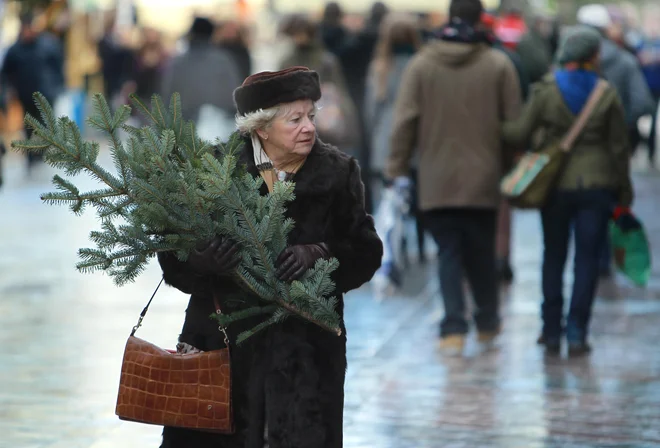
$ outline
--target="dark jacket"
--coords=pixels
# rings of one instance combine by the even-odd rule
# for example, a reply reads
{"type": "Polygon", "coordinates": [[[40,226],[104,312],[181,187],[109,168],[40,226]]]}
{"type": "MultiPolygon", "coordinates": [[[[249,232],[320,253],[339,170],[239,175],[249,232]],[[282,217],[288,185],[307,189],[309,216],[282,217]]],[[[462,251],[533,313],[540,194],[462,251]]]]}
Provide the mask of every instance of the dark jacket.
{"type": "Polygon", "coordinates": [[[523,68],[528,78],[529,83],[533,84],[540,81],[548,72],[552,64],[552,56],[548,43],[537,31],[532,29],[526,33],[516,47],[516,52],[519,56],[523,68]]]}
{"type": "Polygon", "coordinates": [[[499,42],[493,43],[493,48],[497,49],[507,55],[513,64],[516,70],[520,83],[522,98],[524,102],[529,94],[530,82],[529,77],[526,71],[521,58],[517,53],[511,50],[499,42]]]}
{"type": "MultiPolygon", "coordinates": [[[[275,325],[238,346],[233,342],[239,332],[254,326],[260,319],[234,323],[228,330],[232,355],[232,388],[236,434],[228,436],[165,428],[163,448],[263,448],[264,425],[268,421],[269,448],[342,448],[342,434],[346,356],[346,335],[338,336],[297,318],[289,318],[284,323],[275,325]]],[[[368,282],[381,264],[382,244],[375,230],[373,220],[364,210],[363,187],[357,162],[333,147],[317,142],[305,163],[294,179],[296,199],[288,207],[288,215],[297,223],[289,236],[289,245],[326,242],[341,264],[334,277],[339,297],[337,312],[343,317],[343,294],[368,282]]],[[[223,337],[214,321],[209,318],[213,311],[212,293],[216,294],[225,310],[233,311],[232,304],[222,300],[239,289],[232,280],[225,278],[198,278],[172,256],[161,256],[160,260],[166,282],[186,293],[192,293],[180,341],[188,343],[202,350],[223,348],[223,337]]],[[[251,144],[247,142],[240,160],[254,177],[259,176],[254,164],[251,144]]],[[[262,194],[268,193],[264,184],[262,194]]]]}
{"type": "Polygon", "coordinates": [[[341,26],[322,26],[321,35],[325,47],[339,59],[345,76],[349,93],[354,100],[359,111],[361,112],[365,93],[367,73],[378,38],[378,26],[369,23],[364,29],[356,33],[349,33],[341,26]]]}
{"type": "Polygon", "coordinates": [[[42,33],[34,40],[30,42],[20,40],[10,47],[4,59],[1,75],[3,88],[11,87],[15,90],[18,98],[24,108],[34,109],[32,94],[37,91],[41,92],[46,98],[52,104],[65,89],[64,68],[64,55],[60,42],[53,36],[47,33],[42,33]]]}
{"type": "MultiPolygon", "coordinates": [[[[629,172],[629,143],[624,111],[616,91],[611,85],[604,94],[571,151],[570,155],[558,182],[558,188],[564,190],[600,188],[611,189],[618,193],[618,199],[621,205],[631,205],[633,194],[629,172]]],[[[532,94],[519,119],[505,124],[503,128],[503,137],[507,144],[525,147],[535,133],[540,131],[542,136],[538,149],[554,142],[560,141],[566,134],[576,117],[569,108],[557,85],[554,74],[550,74],[533,87],[532,94]]]]}
{"type": "Polygon", "coordinates": [[[174,58],[170,65],[165,71],[162,83],[162,95],[167,105],[172,94],[177,91],[181,96],[183,117],[187,120],[198,121],[200,110],[206,103],[233,115],[235,111],[235,107],[233,99],[233,90],[242,83],[239,72],[239,67],[228,53],[209,42],[201,42],[193,40],[185,53],[174,58]]]}
{"type": "Polygon", "coordinates": [[[240,43],[224,43],[217,45],[220,49],[228,53],[234,61],[239,71],[239,76],[241,81],[248,77],[252,74],[252,61],[249,49],[240,43]]]}
{"type": "Polygon", "coordinates": [[[626,120],[629,127],[635,127],[638,119],[643,116],[654,112],[654,102],[650,91],[638,62],[632,54],[618,47],[615,43],[608,39],[602,39],[600,65],[604,77],[612,84],[618,93],[625,112],[626,120]]]}

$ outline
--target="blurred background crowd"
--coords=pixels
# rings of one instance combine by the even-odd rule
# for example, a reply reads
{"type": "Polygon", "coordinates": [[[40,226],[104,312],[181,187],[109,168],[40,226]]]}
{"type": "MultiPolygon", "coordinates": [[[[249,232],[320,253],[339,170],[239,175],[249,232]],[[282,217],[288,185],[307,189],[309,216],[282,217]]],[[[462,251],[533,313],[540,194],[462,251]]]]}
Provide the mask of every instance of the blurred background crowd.
{"type": "MultiPolygon", "coordinates": [[[[408,63],[423,46],[442,37],[448,18],[448,1],[337,2],[274,0],[263,2],[243,0],[173,1],[121,0],[62,0],[0,1],[1,23],[0,131],[5,144],[22,134],[24,112],[39,115],[31,94],[40,90],[59,112],[71,117],[84,129],[93,93],[102,92],[114,108],[127,103],[131,93],[147,102],[155,92],[168,98],[174,91],[182,94],[184,117],[195,121],[203,138],[225,137],[232,131],[235,112],[232,91],[251,73],[303,64],[320,73],[323,86],[323,103],[317,121],[319,137],[358,158],[363,169],[367,207],[373,213],[383,181],[398,87],[408,63]]],[[[655,114],[660,93],[660,5],[653,1],[621,2],[598,5],[597,11],[577,13],[585,2],[552,0],[487,0],[479,28],[490,45],[506,53],[517,68],[523,100],[529,95],[530,87],[553,68],[562,28],[580,22],[597,28],[603,33],[600,69],[621,95],[633,149],[647,142],[649,160],[655,162],[655,121],[647,118],[655,114]],[[647,124],[640,135],[639,120],[646,118],[647,124]]],[[[513,275],[508,261],[509,239],[506,231],[498,235],[499,277],[509,282],[513,275]]],[[[418,219],[417,238],[419,257],[425,259],[424,233],[418,219]]],[[[28,172],[38,161],[32,155],[27,162],[28,172]]],[[[500,219],[506,221],[510,215],[502,212],[500,219]]]]}
{"type": "MultiPolygon", "coordinates": [[[[92,93],[102,92],[114,106],[127,102],[130,92],[147,101],[154,92],[168,96],[176,90],[183,95],[185,116],[198,122],[204,135],[207,123],[217,123],[208,136],[227,134],[217,122],[224,117],[229,124],[234,113],[231,92],[249,73],[305,64],[322,74],[327,115],[319,124],[320,136],[359,158],[365,172],[376,179],[381,175],[387,152],[388,130],[397,86],[407,62],[425,43],[437,38],[447,19],[447,2],[440,1],[338,2],[308,1],[299,4],[288,0],[251,1],[243,0],[187,1],[105,0],[0,1],[1,14],[0,53],[3,59],[0,128],[6,140],[22,129],[23,111],[35,113],[30,93],[40,91],[82,126],[92,93]],[[332,130],[332,109],[352,118],[350,129],[332,130]]],[[[492,43],[512,55],[521,75],[523,94],[548,71],[557,48],[561,26],[577,22],[576,12],[581,2],[494,0],[483,3],[488,11],[482,24],[492,35],[492,43]]],[[[608,40],[634,57],[656,99],[660,91],[660,5],[642,1],[607,4],[610,19],[606,31],[608,40]]],[[[640,140],[631,124],[634,143],[640,140]]],[[[368,204],[373,202],[368,181],[368,204]]]]}

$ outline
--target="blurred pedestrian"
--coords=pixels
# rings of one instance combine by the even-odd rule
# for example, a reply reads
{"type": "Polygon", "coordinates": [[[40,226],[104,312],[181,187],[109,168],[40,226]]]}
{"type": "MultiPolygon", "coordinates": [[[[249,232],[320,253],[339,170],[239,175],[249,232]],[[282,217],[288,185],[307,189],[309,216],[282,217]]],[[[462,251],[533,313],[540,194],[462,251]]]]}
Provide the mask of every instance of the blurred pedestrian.
{"type": "MultiPolygon", "coordinates": [[[[562,336],[566,335],[570,354],[579,355],[589,352],[588,331],[599,272],[599,260],[603,241],[606,237],[608,222],[616,204],[628,207],[633,198],[629,169],[629,142],[624,110],[615,89],[609,85],[573,147],[560,176],[555,190],[541,211],[544,243],[542,282],[544,301],[542,307],[543,329],[539,341],[551,353],[559,353],[562,336]],[[564,327],[563,303],[563,274],[572,232],[575,243],[574,280],[569,313],[564,327]]],[[[505,143],[523,148],[528,147],[535,132],[543,128],[547,132],[542,144],[558,141],[563,138],[586,103],[599,78],[598,64],[601,39],[599,33],[588,27],[581,26],[569,30],[563,38],[558,55],[559,68],[534,87],[531,97],[520,119],[505,124],[503,135],[505,143]]]]}
{"type": "MultiPolygon", "coordinates": [[[[503,197],[499,206],[498,215],[496,241],[497,272],[499,280],[504,283],[511,283],[514,278],[514,273],[511,261],[511,242],[512,212],[510,203],[503,197]]],[[[506,46],[498,39],[494,32],[495,17],[491,15],[484,13],[481,19],[481,24],[486,32],[487,40],[494,48],[506,54],[514,65],[519,79],[521,96],[524,101],[527,98],[529,89],[529,79],[521,58],[517,52],[506,46]]],[[[512,166],[513,159],[507,156],[503,162],[503,172],[508,171],[512,166]]],[[[506,154],[510,154],[510,151],[505,151],[506,154]]]]}
{"type": "Polygon", "coordinates": [[[284,32],[293,42],[292,53],[285,57],[280,64],[280,69],[284,69],[297,66],[305,66],[317,72],[320,77],[323,95],[322,104],[316,116],[317,132],[322,141],[336,146],[344,152],[356,158],[359,156],[360,128],[357,122],[357,114],[356,107],[348,91],[343,71],[338,59],[331,53],[324,48],[318,37],[318,27],[308,17],[301,15],[293,15],[287,22],[283,28],[284,32]]]}
{"type": "MultiPolygon", "coordinates": [[[[0,91],[5,92],[11,90],[16,96],[24,111],[37,119],[41,118],[40,112],[34,102],[33,92],[41,92],[51,105],[55,102],[58,96],[65,91],[64,66],[64,52],[59,40],[47,33],[43,33],[34,25],[35,17],[29,12],[20,17],[21,26],[17,42],[9,48],[5,56],[0,74],[0,91]]],[[[28,157],[28,167],[30,170],[41,157],[29,152],[28,157]]],[[[24,127],[26,137],[30,139],[32,132],[30,128],[24,127]]]]}
{"type": "Polygon", "coordinates": [[[600,4],[592,4],[581,7],[578,11],[577,18],[579,23],[592,27],[599,31],[602,37],[599,69],[616,90],[620,97],[625,111],[631,146],[633,152],[639,143],[639,134],[637,128],[637,122],[642,116],[653,114],[653,102],[651,93],[646,83],[638,62],[632,54],[620,48],[611,38],[618,35],[618,29],[612,20],[606,7],[600,4]]]}
{"type": "Polygon", "coordinates": [[[143,41],[138,49],[132,57],[132,67],[127,79],[129,79],[123,89],[124,93],[123,97],[127,97],[129,93],[133,93],[142,101],[146,104],[150,104],[152,96],[160,92],[163,75],[169,60],[169,55],[164,47],[161,33],[154,29],[150,28],[145,28],[142,33],[143,35],[143,41]]]}
{"type": "Polygon", "coordinates": [[[167,101],[174,92],[180,93],[182,102],[182,112],[185,119],[189,119],[197,122],[200,118],[200,112],[203,106],[209,105],[222,111],[229,117],[233,117],[235,113],[235,107],[233,99],[233,91],[240,83],[239,69],[230,55],[213,44],[214,25],[208,18],[196,17],[188,35],[189,47],[184,53],[174,58],[169,66],[165,71],[161,90],[164,97],[167,101]]]}
{"type": "Polygon", "coordinates": [[[528,28],[523,16],[522,11],[516,7],[511,7],[503,11],[501,15],[496,21],[494,27],[495,36],[503,43],[501,44],[514,51],[522,39],[524,35],[528,33],[528,28]]]}
{"type": "MultiPolygon", "coordinates": [[[[645,38],[638,53],[638,57],[640,61],[645,78],[656,103],[660,102],[660,32],[645,38]]],[[[648,155],[651,165],[655,167],[657,125],[658,117],[658,107],[656,107],[653,116],[650,135],[648,141],[648,155]]]]}
{"type": "MultiPolygon", "coordinates": [[[[349,29],[345,26],[346,18],[342,9],[336,2],[326,4],[323,20],[321,24],[321,39],[328,50],[337,56],[342,66],[346,79],[348,91],[357,108],[358,118],[362,140],[360,147],[359,159],[366,175],[369,171],[369,151],[370,145],[368,139],[369,135],[365,128],[363,103],[365,95],[367,71],[378,39],[380,25],[389,10],[383,2],[377,2],[373,4],[366,22],[361,27],[357,21],[349,29]]],[[[367,178],[364,178],[367,209],[373,211],[373,203],[370,185],[367,178]]]]}
{"type": "Polygon", "coordinates": [[[520,83],[515,68],[507,56],[489,45],[478,28],[483,10],[480,0],[452,0],[449,9],[450,23],[442,29],[439,40],[427,44],[412,60],[402,79],[395,109],[387,174],[403,190],[410,172],[410,163],[415,150],[419,151],[419,205],[424,214],[425,227],[433,236],[438,246],[440,286],[446,312],[440,327],[440,348],[448,352],[462,352],[468,330],[463,280],[466,275],[476,306],[474,318],[481,342],[491,343],[500,331],[499,298],[495,253],[497,210],[500,202],[499,183],[502,176],[505,157],[500,138],[500,123],[518,116],[521,105],[520,83]]]}
{"type": "Polygon", "coordinates": [[[130,48],[121,40],[120,36],[115,29],[116,23],[116,17],[113,15],[108,18],[105,24],[104,33],[97,46],[99,58],[101,62],[101,69],[103,77],[105,96],[112,105],[121,102],[126,100],[117,98],[121,93],[122,88],[128,80],[132,69],[132,53],[130,48]]]}
{"type": "MultiPolygon", "coordinates": [[[[580,8],[577,13],[578,22],[596,29],[602,36],[599,68],[605,79],[609,81],[617,92],[622,102],[625,114],[631,153],[635,151],[640,142],[640,136],[637,124],[639,118],[645,115],[652,115],[654,111],[653,99],[638,62],[635,56],[629,52],[619,47],[611,38],[616,36],[616,29],[606,7],[600,4],[590,4],[580,8]]],[[[602,277],[606,278],[611,276],[611,267],[612,257],[608,238],[603,238],[600,271],[602,277]]]]}
{"type": "Polygon", "coordinates": [[[552,64],[553,55],[551,52],[548,36],[542,33],[547,21],[543,16],[537,15],[531,19],[531,23],[527,30],[523,35],[521,39],[515,47],[515,51],[519,56],[525,72],[530,84],[538,83],[548,72],[552,64]]]}
{"type": "MultiPolygon", "coordinates": [[[[389,13],[381,25],[379,38],[367,78],[365,105],[364,105],[366,128],[369,134],[370,150],[370,158],[369,165],[372,188],[375,191],[382,186],[385,179],[385,167],[390,151],[390,141],[394,115],[394,109],[400,84],[404,73],[409,63],[422,45],[422,39],[415,17],[405,14],[389,13]]],[[[417,206],[416,196],[413,191],[411,211],[416,221],[417,245],[420,261],[425,261],[424,240],[424,231],[422,223],[422,216],[417,206]]],[[[417,177],[417,166],[410,172],[413,182],[417,177]]]]}
{"type": "Polygon", "coordinates": [[[218,47],[230,54],[238,68],[241,79],[245,78],[252,74],[252,64],[248,31],[244,25],[236,21],[230,20],[222,23],[218,26],[217,39],[218,47]]]}

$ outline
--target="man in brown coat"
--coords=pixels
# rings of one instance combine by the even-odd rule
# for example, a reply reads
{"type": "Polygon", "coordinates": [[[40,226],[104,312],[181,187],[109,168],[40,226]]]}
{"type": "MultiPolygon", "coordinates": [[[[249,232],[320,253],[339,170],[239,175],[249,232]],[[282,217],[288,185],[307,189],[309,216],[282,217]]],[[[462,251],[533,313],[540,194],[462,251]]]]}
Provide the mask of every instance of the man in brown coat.
{"type": "Polygon", "coordinates": [[[500,201],[499,184],[507,158],[500,141],[500,125],[504,121],[516,118],[521,109],[521,95],[519,81],[515,68],[505,54],[489,47],[477,27],[484,8],[479,0],[452,0],[449,13],[451,22],[442,30],[439,40],[431,43],[412,60],[402,81],[397,102],[387,172],[396,184],[402,184],[409,171],[409,166],[414,150],[419,151],[419,204],[424,213],[425,226],[432,234],[439,248],[440,284],[445,307],[445,316],[440,327],[441,347],[450,351],[462,351],[468,327],[465,315],[463,281],[464,275],[469,282],[476,306],[474,318],[481,342],[491,342],[500,330],[495,252],[497,209],[500,201]]]}

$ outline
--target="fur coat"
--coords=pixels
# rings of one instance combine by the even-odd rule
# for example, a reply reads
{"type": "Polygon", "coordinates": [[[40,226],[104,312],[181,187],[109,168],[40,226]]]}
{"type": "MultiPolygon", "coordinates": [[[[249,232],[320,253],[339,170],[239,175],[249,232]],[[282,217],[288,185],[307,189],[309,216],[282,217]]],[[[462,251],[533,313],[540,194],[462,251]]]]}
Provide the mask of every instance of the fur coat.
{"type": "MultiPolygon", "coordinates": [[[[255,325],[258,319],[233,323],[228,330],[232,355],[232,390],[236,433],[228,436],[173,428],[164,428],[162,448],[261,448],[265,446],[264,433],[267,428],[268,448],[341,448],[346,362],[346,334],[339,337],[302,320],[293,317],[250,338],[240,346],[232,344],[238,333],[255,325]]],[[[369,281],[381,264],[382,244],[375,230],[373,218],[365,213],[362,181],[357,161],[334,148],[317,141],[306,162],[294,178],[296,199],[288,206],[288,215],[297,223],[289,236],[289,245],[326,242],[341,266],[334,274],[339,299],[337,311],[343,319],[343,294],[369,281]]],[[[232,303],[222,303],[223,293],[234,291],[238,287],[231,279],[198,277],[172,255],[159,257],[166,283],[191,295],[180,340],[203,350],[218,349],[224,347],[223,336],[210,316],[213,312],[212,293],[216,293],[221,305],[231,311],[232,303]]],[[[247,140],[240,160],[254,177],[258,176],[252,155],[252,144],[247,140]]],[[[267,188],[263,185],[261,194],[267,194],[267,188]]]]}

